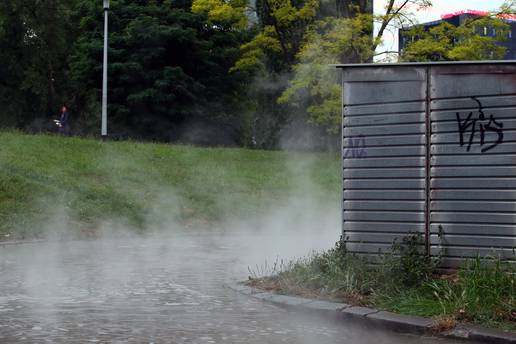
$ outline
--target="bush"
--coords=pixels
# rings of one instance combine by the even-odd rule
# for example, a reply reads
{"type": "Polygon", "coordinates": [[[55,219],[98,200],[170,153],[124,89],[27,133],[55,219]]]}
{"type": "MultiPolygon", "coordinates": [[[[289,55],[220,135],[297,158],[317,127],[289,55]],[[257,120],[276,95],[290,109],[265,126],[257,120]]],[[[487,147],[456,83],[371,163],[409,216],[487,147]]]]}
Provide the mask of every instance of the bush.
{"type": "Polygon", "coordinates": [[[401,242],[395,241],[392,247],[392,253],[384,256],[383,263],[383,273],[386,286],[397,288],[402,287],[407,288],[411,288],[420,286],[429,279],[438,265],[438,259],[433,258],[426,254],[424,248],[425,247],[423,235],[420,233],[411,233],[403,237],[401,242]]]}

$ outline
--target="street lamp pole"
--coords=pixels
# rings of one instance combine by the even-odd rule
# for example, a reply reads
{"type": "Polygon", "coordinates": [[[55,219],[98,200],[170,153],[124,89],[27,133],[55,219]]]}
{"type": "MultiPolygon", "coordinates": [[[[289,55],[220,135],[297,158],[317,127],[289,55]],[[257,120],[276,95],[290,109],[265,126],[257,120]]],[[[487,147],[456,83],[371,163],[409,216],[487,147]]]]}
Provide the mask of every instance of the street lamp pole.
{"type": "Polygon", "coordinates": [[[109,0],[103,0],[104,16],[104,44],[103,67],[103,78],[102,101],[102,112],[101,135],[103,138],[107,138],[107,80],[108,58],[108,20],[109,0]]]}

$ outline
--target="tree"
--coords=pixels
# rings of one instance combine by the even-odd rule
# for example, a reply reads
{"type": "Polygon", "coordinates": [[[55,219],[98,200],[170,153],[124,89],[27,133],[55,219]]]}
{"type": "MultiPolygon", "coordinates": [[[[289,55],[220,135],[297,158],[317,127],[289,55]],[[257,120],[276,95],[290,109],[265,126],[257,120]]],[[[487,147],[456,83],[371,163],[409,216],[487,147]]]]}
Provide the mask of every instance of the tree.
{"type": "Polygon", "coordinates": [[[426,30],[421,26],[416,26],[411,30],[405,33],[406,36],[415,38],[403,51],[401,57],[402,61],[447,61],[470,60],[493,60],[502,59],[506,53],[506,48],[498,44],[507,39],[510,30],[510,26],[502,20],[495,17],[480,17],[467,20],[458,27],[446,22],[426,30]],[[484,35],[484,30],[489,31],[489,35],[484,35]],[[495,35],[490,34],[495,31],[495,35]]]}
{"type": "MultiPolygon", "coordinates": [[[[328,18],[314,23],[297,57],[299,63],[294,66],[294,75],[290,82],[289,86],[279,99],[281,103],[308,110],[308,121],[334,134],[339,132],[341,120],[341,89],[337,73],[328,65],[343,63],[361,63],[370,61],[374,57],[384,53],[378,50],[386,30],[399,28],[415,22],[409,10],[415,7],[424,8],[431,6],[430,1],[401,1],[389,0],[383,15],[373,17],[379,28],[372,40],[366,25],[371,21],[367,14],[361,14],[351,18],[328,18]]],[[[425,33],[421,26],[416,26],[412,35],[420,38],[406,49],[401,58],[406,61],[453,60],[501,59],[505,53],[505,49],[496,44],[508,35],[508,25],[496,17],[504,13],[514,13],[515,1],[511,0],[505,4],[501,10],[491,17],[479,18],[469,21],[457,28],[449,24],[443,24],[425,33]],[[485,26],[496,31],[496,37],[487,37],[482,34],[485,26]]]]}
{"type": "Polygon", "coordinates": [[[67,51],[68,41],[73,41],[75,33],[74,26],[70,20],[69,13],[75,1],[61,0],[46,1],[28,0],[14,0],[0,2],[0,59],[2,63],[0,67],[0,103],[3,115],[0,121],[0,125],[40,129],[45,125],[35,123],[49,122],[48,117],[52,115],[64,98],[64,94],[67,87],[66,71],[67,51]]]}
{"type": "Polygon", "coordinates": [[[348,18],[333,16],[327,17],[317,21],[310,27],[297,57],[298,62],[294,67],[294,74],[287,89],[283,93],[279,99],[280,103],[289,105],[299,109],[296,113],[303,114],[302,110],[306,109],[306,119],[317,126],[322,127],[330,134],[339,133],[341,120],[341,87],[336,70],[330,65],[345,63],[360,63],[371,62],[374,56],[382,54],[376,50],[381,45],[385,32],[394,26],[402,25],[413,20],[409,8],[425,8],[431,5],[430,1],[424,0],[389,0],[382,15],[358,12],[354,17],[348,18]],[[374,36],[372,33],[372,24],[374,20],[378,25],[378,30],[374,36]]]}
{"type": "MultiPolygon", "coordinates": [[[[229,30],[225,25],[212,25],[207,23],[205,14],[197,14],[190,11],[191,3],[166,0],[143,1],[131,0],[113,0],[110,13],[109,118],[110,130],[114,135],[137,137],[158,140],[181,140],[183,127],[194,120],[224,128],[237,141],[247,125],[240,115],[242,86],[246,79],[244,72],[228,75],[228,71],[235,63],[239,56],[239,47],[244,41],[245,33],[229,30]]],[[[89,0],[82,0],[75,15],[80,19],[80,34],[71,59],[70,74],[77,87],[76,92],[82,95],[78,102],[86,105],[94,93],[96,99],[100,98],[102,58],[102,11],[100,2],[93,3],[89,0]]]]}
{"type": "MultiPolygon", "coordinates": [[[[329,16],[354,17],[361,13],[372,13],[372,0],[342,0],[331,3],[315,0],[257,0],[254,6],[244,0],[234,1],[210,0],[194,0],[192,9],[198,12],[207,13],[209,19],[216,23],[230,18],[234,29],[241,29],[245,27],[251,27],[256,33],[253,39],[242,46],[242,56],[232,69],[233,72],[242,71],[253,73],[256,77],[252,95],[254,99],[254,135],[258,145],[267,148],[277,146],[281,135],[282,128],[295,117],[300,110],[283,103],[277,103],[278,99],[288,86],[294,66],[299,62],[298,58],[308,35],[310,35],[315,23],[329,16]]],[[[372,16],[368,25],[369,35],[372,35],[372,16]]]]}
{"type": "Polygon", "coordinates": [[[355,62],[362,63],[367,61],[373,56],[372,39],[370,32],[371,15],[361,14],[352,19],[330,18],[318,22],[316,27],[309,33],[298,56],[300,62],[294,66],[294,76],[291,80],[288,87],[279,98],[279,103],[288,104],[301,110],[306,109],[309,121],[315,125],[325,127],[329,133],[336,134],[340,128],[341,108],[341,86],[336,75],[335,68],[330,65],[345,62],[355,62]]]}

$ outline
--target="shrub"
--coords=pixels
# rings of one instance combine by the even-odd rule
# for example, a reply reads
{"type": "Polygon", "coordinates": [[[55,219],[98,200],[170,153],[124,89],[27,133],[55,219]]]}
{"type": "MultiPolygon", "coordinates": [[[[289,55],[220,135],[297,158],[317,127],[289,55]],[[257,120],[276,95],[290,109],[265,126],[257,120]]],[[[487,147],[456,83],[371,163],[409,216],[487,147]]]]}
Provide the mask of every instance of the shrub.
{"type": "Polygon", "coordinates": [[[424,248],[424,239],[422,233],[411,233],[403,237],[401,242],[395,241],[392,247],[392,253],[384,256],[382,267],[385,282],[388,286],[409,288],[421,286],[424,282],[428,280],[438,265],[438,259],[433,258],[426,254],[424,248]]]}

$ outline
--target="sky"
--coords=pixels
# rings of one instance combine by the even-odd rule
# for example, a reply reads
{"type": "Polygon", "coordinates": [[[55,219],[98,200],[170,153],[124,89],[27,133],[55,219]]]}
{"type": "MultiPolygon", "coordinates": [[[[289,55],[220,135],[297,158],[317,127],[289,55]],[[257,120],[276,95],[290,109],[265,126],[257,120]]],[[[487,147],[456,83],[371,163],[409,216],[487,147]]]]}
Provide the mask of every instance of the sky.
{"type": "MultiPolygon", "coordinates": [[[[433,6],[425,10],[415,10],[414,13],[418,22],[426,22],[440,19],[440,15],[468,9],[475,10],[496,10],[505,2],[502,0],[432,0],[433,6]]],[[[380,48],[383,50],[398,50],[398,41],[397,32],[388,32],[384,37],[384,46],[380,48]]],[[[380,14],[388,0],[374,0],[375,13],[380,14]]]]}

